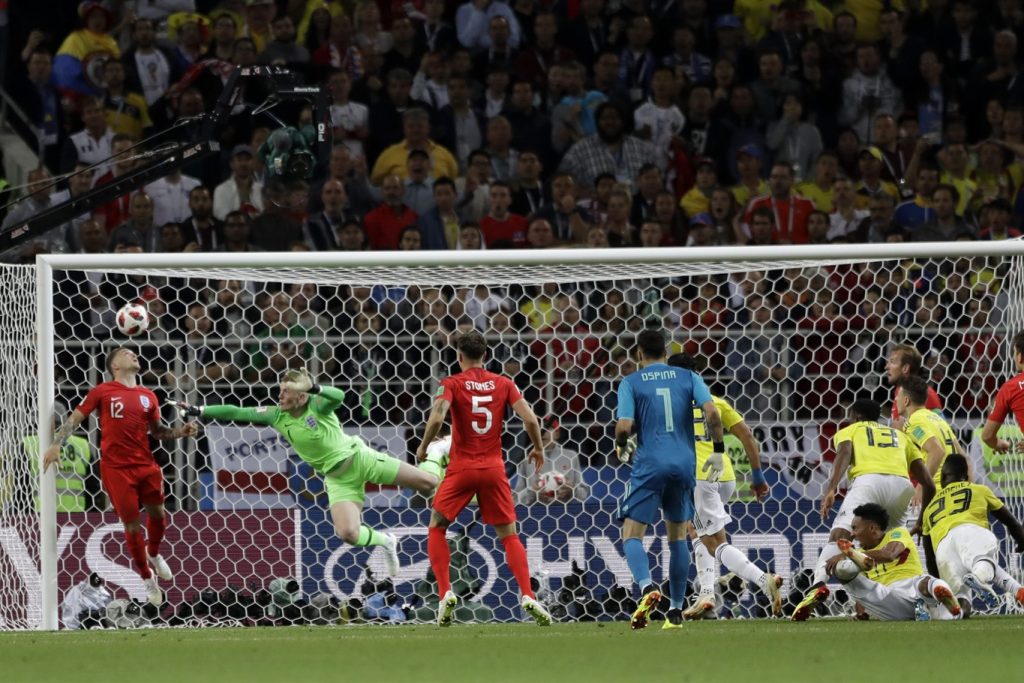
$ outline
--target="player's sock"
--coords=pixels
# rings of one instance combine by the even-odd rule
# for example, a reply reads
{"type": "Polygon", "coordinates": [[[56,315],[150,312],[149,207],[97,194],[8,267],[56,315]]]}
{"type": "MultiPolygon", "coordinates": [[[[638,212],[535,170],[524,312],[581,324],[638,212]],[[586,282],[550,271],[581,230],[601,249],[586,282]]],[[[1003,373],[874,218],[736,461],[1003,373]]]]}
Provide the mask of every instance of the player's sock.
{"type": "Polygon", "coordinates": [[[746,554],[727,543],[723,543],[716,548],[715,559],[732,572],[749,582],[754,583],[762,588],[766,588],[766,573],[753,564],[746,554]]]}
{"type": "Polygon", "coordinates": [[[360,528],[358,539],[354,545],[359,547],[383,545],[386,543],[386,538],[382,533],[375,530],[364,524],[360,528]]]}
{"type": "Polygon", "coordinates": [[[1021,584],[1017,581],[1001,567],[995,566],[994,578],[992,585],[995,589],[1003,593],[1009,593],[1014,596],[1021,588],[1021,584]]]}
{"type": "Polygon", "coordinates": [[[988,558],[979,558],[973,562],[971,570],[975,577],[984,584],[991,585],[995,578],[995,564],[988,558]]]}
{"type": "Polygon", "coordinates": [[[628,565],[635,581],[640,588],[641,592],[652,583],[649,561],[641,539],[635,538],[628,538],[623,543],[624,553],[628,565]]]}
{"type": "Polygon", "coordinates": [[[670,555],[669,573],[670,597],[670,608],[675,609],[681,609],[685,603],[685,594],[690,565],[690,553],[685,540],[677,540],[669,543],[670,555]]]}
{"type": "Polygon", "coordinates": [[[160,554],[160,546],[165,534],[166,526],[166,517],[162,516],[158,517],[154,515],[147,515],[147,523],[146,521],[148,552],[150,557],[154,557],[160,554]]]}
{"type": "Polygon", "coordinates": [[[717,566],[713,557],[700,539],[693,539],[692,543],[697,576],[699,587],[701,593],[709,594],[714,593],[714,583],[717,578],[717,566]]]}
{"type": "Polygon", "coordinates": [[[146,543],[141,529],[133,531],[125,531],[125,539],[129,552],[135,563],[138,573],[144,581],[152,577],[152,573],[148,564],[146,550],[146,543]]]}
{"type": "Polygon", "coordinates": [[[518,534],[511,534],[501,539],[505,549],[507,563],[519,587],[521,594],[531,598],[535,598],[531,586],[529,569],[526,551],[518,534]]]}
{"type": "Polygon", "coordinates": [[[450,589],[450,566],[451,556],[446,537],[446,529],[439,527],[428,528],[428,537],[427,546],[429,561],[438,584],[438,593],[442,598],[450,589]]]}
{"type": "Polygon", "coordinates": [[[823,584],[827,582],[826,561],[836,555],[840,554],[837,543],[829,541],[822,549],[815,567],[813,580],[814,584],[823,584]]]}

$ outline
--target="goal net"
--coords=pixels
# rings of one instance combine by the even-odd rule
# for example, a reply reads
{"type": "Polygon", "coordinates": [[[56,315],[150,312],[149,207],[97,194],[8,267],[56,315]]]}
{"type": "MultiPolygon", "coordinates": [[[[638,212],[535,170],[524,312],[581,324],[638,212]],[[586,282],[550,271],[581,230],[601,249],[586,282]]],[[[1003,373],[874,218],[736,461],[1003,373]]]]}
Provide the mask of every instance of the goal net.
{"type": "MultiPolygon", "coordinates": [[[[281,372],[300,366],[347,393],[338,414],[346,430],[391,456],[411,463],[440,377],[457,371],[452,343],[461,331],[476,328],[490,340],[488,368],[512,376],[544,421],[549,463],[562,477],[540,480],[524,462],[529,445],[518,420],[509,419],[503,443],[522,533],[540,595],[559,620],[622,619],[631,611],[632,583],[622,551],[615,511],[630,474],[613,456],[617,382],[635,369],[634,336],[651,325],[666,330],[672,350],[692,353],[714,394],[726,398],[743,415],[759,442],[771,493],[763,505],[749,495],[749,466],[737,439],[726,437],[738,480],[728,529],[734,545],[785,579],[784,596],[802,587],[831,526],[816,512],[833,455],[831,440],[853,398],[873,397],[888,415],[892,392],[884,376],[890,347],[907,342],[923,352],[926,371],[978,472],[1021,515],[1024,511],[1024,456],[993,454],[979,442],[980,429],[999,384],[1014,373],[1007,341],[1023,327],[1021,242],[936,245],[846,245],[839,247],[513,252],[214,254],[42,257],[38,267],[6,267],[2,277],[4,402],[0,415],[0,628],[57,628],[60,605],[73,587],[95,574],[115,598],[145,598],[123,544],[122,529],[100,486],[98,421],[91,416],[56,471],[40,476],[35,463],[53,428],[104,376],[104,357],[114,347],[130,345],[142,358],[141,382],[158,393],[166,424],[181,421],[165,403],[273,405],[281,372]],[[130,301],[145,304],[156,321],[146,333],[129,339],[117,332],[113,313],[130,301]]],[[[208,423],[198,438],[162,443],[153,451],[164,472],[169,523],[163,551],[174,573],[160,617],[173,625],[422,621],[433,619],[436,597],[425,552],[429,501],[400,488],[368,486],[363,521],[399,536],[402,568],[389,583],[381,550],[344,545],[335,537],[322,482],[270,428],[208,423]]],[[[472,504],[451,528],[454,590],[463,597],[456,620],[519,620],[518,597],[499,542],[478,522],[472,504]]],[[[724,615],[763,616],[765,605],[727,575],[721,581],[724,615]]],[[[656,581],[666,581],[668,546],[660,523],[646,537],[656,581]]],[[[997,524],[1007,569],[1020,576],[1020,558],[997,524]]]]}

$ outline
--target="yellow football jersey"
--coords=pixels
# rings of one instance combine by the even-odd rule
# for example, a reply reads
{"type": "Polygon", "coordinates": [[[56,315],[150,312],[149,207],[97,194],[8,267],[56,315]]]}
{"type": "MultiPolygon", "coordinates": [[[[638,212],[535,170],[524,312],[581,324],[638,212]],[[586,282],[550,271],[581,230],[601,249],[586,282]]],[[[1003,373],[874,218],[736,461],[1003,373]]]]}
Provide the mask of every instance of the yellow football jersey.
{"type": "Polygon", "coordinates": [[[934,481],[937,489],[941,487],[941,468],[947,456],[957,452],[956,447],[957,440],[955,434],[947,422],[939,414],[922,407],[909,417],[903,430],[925,455],[924,444],[932,438],[937,438],[944,451],[943,458],[933,476],[934,481]]]}
{"type": "Polygon", "coordinates": [[[895,560],[887,563],[878,563],[864,575],[868,578],[884,585],[888,585],[903,579],[916,577],[925,574],[916,545],[912,539],[910,532],[905,527],[896,527],[889,530],[877,546],[865,550],[877,550],[882,549],[894,542],[903,546],[904,550],[895,560]]]}
{"type": "Polygon", "coordinates": [[[909,477],[909,466],[915,460],[923,459],[919,449],[904,435],[897,430],[882,425],[876,422],[863,421],[851,424],[835,434],[833,440],[837,450],[841,443],[851,442],[853,447],[853,455],[850,468],[847,475],[849,480],[865,474],[888,474],[909,477]]]}
{"type": "MultiPolygon", "coordinates": [[[[694,406],[694,418],[696,454],[696,476],[698,480],[707,480],[707,472],[703,471],[703,467],[707,459],[714,451],[702,409],[694,406]]],[[[726,433],[734,426],[743,421],[743,417],[724,399],[713,396],[713,401],[722,421],[723,429],[726,433]]],[[[736,479],[734,469],[728,454],[723,454],[723,471],[718,481],[732,481],[736,479]]]]}
{"type": "Polygon", "coordinates": [[[1002,503],[987,486],[965,482],[954,482],[943,488],[936,494],[922,515],[922,523],[923,533],[931,537],[933,546],[936,550],[941,542],[952,528],[966,524],[972,524],[986,529],[990,528],[988,517],[989,512],[1004,507],[1002,503]]]}

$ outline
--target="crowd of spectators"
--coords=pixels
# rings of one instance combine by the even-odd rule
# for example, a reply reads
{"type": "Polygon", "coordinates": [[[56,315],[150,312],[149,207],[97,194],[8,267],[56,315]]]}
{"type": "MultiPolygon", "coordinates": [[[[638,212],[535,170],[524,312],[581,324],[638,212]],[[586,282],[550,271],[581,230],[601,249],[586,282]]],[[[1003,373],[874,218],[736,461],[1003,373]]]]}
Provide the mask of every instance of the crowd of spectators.
{"type": "MultiPolygon", "coordinates": [[[[145,161],[110,157],[161,131],[189,131],[186,123],[210,110],[235,65],[278,64],[329,90],[334,143],[326,170],[309,180],[272,178],[260,149],[279,124],[261,115],[236,115],[220,133],[221,157],[197,163],[68,223],[13,258],[31,259],[42,250],[86,253],[312,251],[646,247],[1005,239],[1019,236],[1024,203],[1024,89],[1016,38],[1024,23],[1022,0],[844,0],[571,0],[352,2],[325,0],[147,0],[77,5],[80,25],[65,36],[32,31],[6,82],[40,132],[45,165],[32,173],[26,198],[7,213],[4,228],[95,185],[112,181],[145,161]],[[97,165],[54,190],[46,179],[97,165]]],[[[887,345],[908,337],[917,345],[952,414],[980,414],[1003,367],[994,361],[1005,306],[1000,265],[966,259],[756,272],[666,281],[495,288],[369,288],[164,280],[71,273],[60,288],[60,333],[71,339],[108,339],[112,310],[137,298],[162,311],[155,338],[196,341],[150,351],[151,380],[179,387],[173,358],[195,346],[196,382],[267,382],[283,368],[310,361],[326,376],[349,385],[352,419],[406,424],[417,420],[452,333],[470,326],[498,335],[491,364],[529,386],[574,442],[601,437],[612,416],[616,380],[630,368],[628,336],[653,321],[672,331],[679,345],[702,356],[717,388],[763,419],[836,419],[843,400],[862,389],[876,390],[887,345]],[[226,345],[198,346],[211,337],[235,339],[226,345]]],[[[294,107],[286,124],[310,124],[311,110],[294,107]]]]}

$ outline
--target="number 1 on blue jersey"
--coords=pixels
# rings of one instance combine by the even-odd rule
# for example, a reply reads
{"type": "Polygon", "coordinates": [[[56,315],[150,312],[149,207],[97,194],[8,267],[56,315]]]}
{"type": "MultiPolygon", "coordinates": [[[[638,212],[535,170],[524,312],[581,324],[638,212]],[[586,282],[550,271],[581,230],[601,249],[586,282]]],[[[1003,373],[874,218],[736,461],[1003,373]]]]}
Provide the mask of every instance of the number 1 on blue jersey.
{"type": "Polygon", "coordinates": [[[665,415],[665,432],[674,432],[674,421],[672,409],[672,403],[670,389],[668,388],[656,388],[656,394],[662,398],[665,415]]]}

